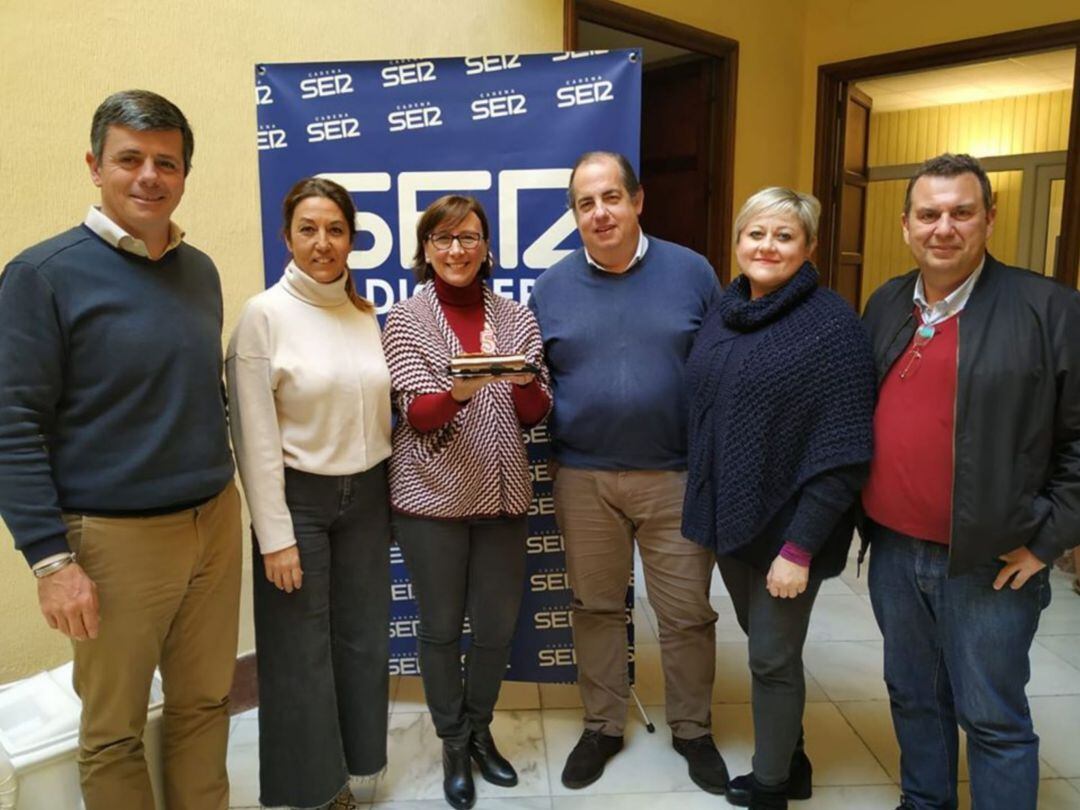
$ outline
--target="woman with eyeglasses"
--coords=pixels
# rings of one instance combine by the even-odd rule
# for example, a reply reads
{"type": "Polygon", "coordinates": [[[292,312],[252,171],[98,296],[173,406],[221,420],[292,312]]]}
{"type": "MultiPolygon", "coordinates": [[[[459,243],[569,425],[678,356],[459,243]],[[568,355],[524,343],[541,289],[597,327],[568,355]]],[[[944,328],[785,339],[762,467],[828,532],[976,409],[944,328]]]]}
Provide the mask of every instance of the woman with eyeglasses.
{"type": "Polygon", "coordinates": [[[726,795],[731,804],[761,809],[786,808],[788,798],[805,799],[811,795],[811,764],[803,749],[802,727],[805,693],[802,654],[812,607],[822,580],[839,574],[845,565],[853,531],[852,505],[868,470],[871,453],[875,374],[869,341],[855,312],[839,295],[822,287],[810,257],[815,247],[820,205],[814,197],[784,188],[765,188],[746,201],[735,222],[735,255],[741,272],[706,315],[686,365],[690,408],[688,474],[682,528],[684,536],[714,551],[741,628],[748,634],[755,744],[752,773],[732,779],[726,795]]]}
{"type": "Polygon", "coordinates": [[[348,783],[373,778],[386,766],[390,536],[386,459],[390,453],[390,380],[373,305],[356,293],[346,262],[355,236],[355,208],[346,189],[325,178],[306,178],[293,185],[283,203],[283,234],[292,257],[278,283],[248,301],[230,341],[226,363],[230,403],[230,425],[238,466],[252,520],[256,559],[262,562],[254,576],[254,619],[258,654],[260,799],[263,806],[341,810],[356,807],[348,783]]]}
{"type": "Polygon", "coordinates": [[[419,219],[413,270],[421,285],[414,296],[396,304],[387,316],[383,338],[398,419],[393,434],[390,485],[394,537],[402,549],[419,609],[419,656],[426,700],[443,747],[444,794],[451,807],[468,808],[476,801],[470,759],[475,761],[484,779],[499,786],[516,785],[516,770],[497,750],[489,727],[506,667],[524,586],[527,530],[526,515],[533,496],[522,429],[540,423],[551,406],[539,328],[528,308],[493,293],[485,282],[492,272],[488,219],[480,203],[471,197],[447,195],[431,203],[419,219]],[[536,373],[458,377],[449,375],[450,359],[463,354],[524,355],[536,373]],[[466,613],[472,629],[462,673],[460,645],[466,613]]]}

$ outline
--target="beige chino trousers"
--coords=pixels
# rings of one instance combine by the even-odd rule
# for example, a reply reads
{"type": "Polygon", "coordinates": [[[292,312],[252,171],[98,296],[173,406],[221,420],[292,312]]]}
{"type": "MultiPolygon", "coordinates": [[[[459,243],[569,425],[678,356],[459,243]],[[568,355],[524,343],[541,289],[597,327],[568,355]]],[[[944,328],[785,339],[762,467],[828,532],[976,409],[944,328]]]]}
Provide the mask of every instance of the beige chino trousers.
{"type": "Polygon", "coordinates": [[[563,535],[569,580],[573,593],[573,631],[579,686],[585,710],[585,727],[614,737],[624,734],[629,696],[625,596],[633,565],[633,544],[636,537],[643,564],[649,602],[658,617],[661,657],[665,683],[666,718],[674,737],[692,739],[711,733],[710,705],[715,668],[715,624],[718,616],[709,603],[709,587],[715,559],[711,552],[682,537],[680,528],[686,473],[677,471],[602,471],[559,467],[554,482],[556,520],[563,535]]]}
{"type": "Polygon", "coordinates": [[[197,508],[146,518],[117,518],[65,515],[69,544],[89,577],[97,584],[100,609],[99,637],[74,644],[74,688],[83,701],[78,762],[86,810],[154,810],[154,801],[144,754],[143,735],[154,668],[160,667],[165,698],[162,726],[165,804],[168,810],[228,810],[229,794],[226,759],[229,724],[227,699],[233,677],[237,640],[241,563],[240,500],[232,481],[220,494],[197,508]]]}

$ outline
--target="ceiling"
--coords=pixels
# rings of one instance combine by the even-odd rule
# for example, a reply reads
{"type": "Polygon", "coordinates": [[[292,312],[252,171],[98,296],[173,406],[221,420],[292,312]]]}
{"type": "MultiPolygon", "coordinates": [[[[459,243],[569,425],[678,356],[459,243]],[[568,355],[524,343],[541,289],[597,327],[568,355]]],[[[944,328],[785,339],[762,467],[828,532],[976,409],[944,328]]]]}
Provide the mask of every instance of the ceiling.
{"type": "Polygon", "coordinates": [[[872,98],[874,113],[969,102],[1071,89],[1073,83],[1075,50],[1067,49],[1014,57],[1006,59],[921,72],[882,77],[859,82],[856,86],[872,98]]]}

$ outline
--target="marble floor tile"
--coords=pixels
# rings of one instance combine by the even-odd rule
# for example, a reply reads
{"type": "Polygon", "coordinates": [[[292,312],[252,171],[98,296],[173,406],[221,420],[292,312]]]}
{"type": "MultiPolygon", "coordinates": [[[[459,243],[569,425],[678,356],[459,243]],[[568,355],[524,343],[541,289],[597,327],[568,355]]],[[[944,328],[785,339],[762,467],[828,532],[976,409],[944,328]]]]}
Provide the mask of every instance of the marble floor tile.
{"type": "Polygon", "coordinates": [[[1038,803],[1039,810],[1075,810],[1080,807],[1080,790],[1075,785],[1064,779],[1040,780],[1038,803]]]}
{"type": "Polygon", "coordinates": [[[699,790],[694,792],[623,794],[593,795],[571,795],[552,797],[552,810],[718,810],[727,806],[721,801],[718,805],[718,797],[699,790]]]}
{"type": "MultiPolygon", "coordinates": [[[[1077,637],[1061,636],[1046,636],[1034,643],[1030,651],[1031,671],[1031,679],[1027,687],[1027,695],[1032,696],[1039,696],[1080,694],[1080,670],[1051,649],[1054,641],[1063,638],[1077,642],[1077,637]],[[1051,642],[1051,645],[1044,644],[1043,640],[1051,642]]],[[[1080,656],[1080,650],[1073,653],[1080,656]]]]}
{"type": "MultiPolygon", "coordinates": [[[[629,723],[625,731],[625,748],[608,762],[603,776],[596,783],[577,791],[571,791],[561,784],[560,777],[566,758],[582,733],[581,711],[552,709],[542,712],[552,797],[623,793],[666,793],[698,790],[687,775],[685,761],[672,749],[670,735],[665,726],[659,723],[655,734],[649,734],[639,723],[629,723]]],[[[663,707],[647,707],[654,718],[663,718],[663,707]]]]}
{"type": "MultiPolygon", "coordinates": [[[[1049,650],[1074,667],[1080,672],[1080,635],[1059,635],[1037,637],[1035,644],[1049,650]]],[[[1076,685],[1080,690],[1080,682],[1076,685]]]]}
{"type": "Polygon", "coordinates": [[[236,716],[229,737],[226,761],[230,784],[230,807],[259,807],[258,719],[256,710],[236,716]]]}
{"type": "Polygon", "coordinates": [[[1080,633],[1080,597],[1073,593],[1068,576],[1056,570],[1051,576],[1052,597],[1050,605],[1042,612],[1036,637],[1063,635],[1075,635],[1080,633]]]}
{"type": "Polygon", "coordinates": [[[839,595],[856,595],[855,593],[841,577],[832,577],[822,581],[818,594],[821,596],[830,595],[834,596],[839,595]]]}
{"type": "Polygon", "coordinates": [[[865,564],[857,577],[856,571],[856,564],[854,560],[850,560],[845,570],[841,573],[839,577],[848,587],[851,592],[860,595],[864,595],[869,593],[867,573],[865,564]]]}
{"type": "Polygon", "coordinates": [[[880,640],[881,636],[867,598],[862,596],[852,595],[822,595],[817,598],[812,612],[808,634],[808,641],[865,641],[880,640]]]}
{"type": "Polygon", "coordinates": [[[887,784],[893,781],[872,751],[855,731],[835,705],[831,703],[808,703],[804,715],[807,753],[814,765],[814,784],[824,786],[846,786],[887,784]]]}
{"type": "Polygon", "coordinates": [[[807,801],[789,805],[796,810],[894,810],[899,800],[899,789],[894,785],[828,786],[819,786],[815,783],[812,797],[807,801]]]}
{"type": "Polygon", "coordinates": [[[1071,779],[1080,778],[1080,748],[1077,744],[1077,736],[1080,729],[1080,695],[1054,696],[1032,697],[1029,701],[1036,729],[1041,739],[1040,749],[1041,759],[1048,764],[1061,776],[1071,779]]]}
{"type": "MultiPolygon", "coordinates": [[[[551,797],[520,797],[511,799],[491,798],[478,797],[473,810],[551,810],[551,797]]],[[[369,806],[374,810],[444,810],[449,806],[443,798],[427,800],[411,801],[404,800],[378,801],[369,806]]]]}
{"type": "MultiPolygon", "coordinates": [[[[395,714],[391,716],[389,732],[389,763],[386,773],[376,783],[374,802],[442,799],[441,745],[428,714],[395,714]]],[[[519,776],[519,784],[513,788],[505,788],[489,784],[476,775],[477,798],[513,800],[525,797],[547,796],[549,782],[540,714],[536,711],[496,711],[491,730],[502,754],[514,764],[519,776]]]]}
{"type": "Polygon", "coordinates": [[[860,700],[887,700],[888,696],[883,677],[883,650],[881,641],[832,641],[828,642],[809,642],[805,645],[803,657],[805,668],[821,686],[830,701],[860,700]]]}

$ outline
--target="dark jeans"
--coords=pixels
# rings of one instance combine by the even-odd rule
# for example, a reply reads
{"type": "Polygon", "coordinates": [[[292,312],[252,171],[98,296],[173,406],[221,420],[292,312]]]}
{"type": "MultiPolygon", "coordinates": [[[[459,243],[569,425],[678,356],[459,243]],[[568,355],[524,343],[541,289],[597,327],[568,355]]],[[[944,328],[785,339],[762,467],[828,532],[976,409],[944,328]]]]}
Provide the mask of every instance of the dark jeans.
{"type": "Polygon", "coordinates": [[[509,657],[524,586],[526,555],[527,522],[525,517],[487,520],[434,520],[394,514],[394,535],[403,552],[419,610],[419,657],[425,696],[438,737],[447,741],[464,742],[474,730],[489,726],[509,657]],[[472,636],[462,677],[460,644],[466,608],[469,616],[472,636]]]}
{"type": "Polygon", "coordinates": [[[901,748],[901,789],[908,805],[919,810],[957,807],[958,723],[966,732],[972,806],[984,810],[1035,810],[1039,775],[1038,744],[1024,690],[1030,676],[1029,653],[1041,612],[1050,602],[1049,572],[1045,570],[1032,577],[1020,590],[993,591],[992,584],[1003,563],[987,562],[966,575],[947,577],[949,547],[912,538],[873,523],[867,527],[871,542],[869,585],[874,612],[884,636],[884,669],[895,730],[901,748]]]}
{"type": "Polygon", "coordinates": [[[787,781],[793,753],[802,742],[802,723],[805,704],[805,681],[802,654],[812,608],[821,583],[812,579],[803,593],[792,599],[772,597],[766,589],[766,574],[732,557],[718,556],[718,566],[736,612],[737,620],[749,639],[749,663],[752,676],[752,714],[754,723],[755,749],[752,763],[754,776],[763,785],[776,785],[787,781]]]}
{"type": "Polygon", "coordinates": [[[253,576],[259,695],[260,800],[263,805],[308,808],[327,804],[347,782],[349,775],[371,775],[385,767],[388,703],[389,546],[390,538],[386,463],[365,472],[347,476],[321,476],[285,468],[286,495],[303,570],[302,588],[287,595],[266,578],[256,546],[253,576]]]}

